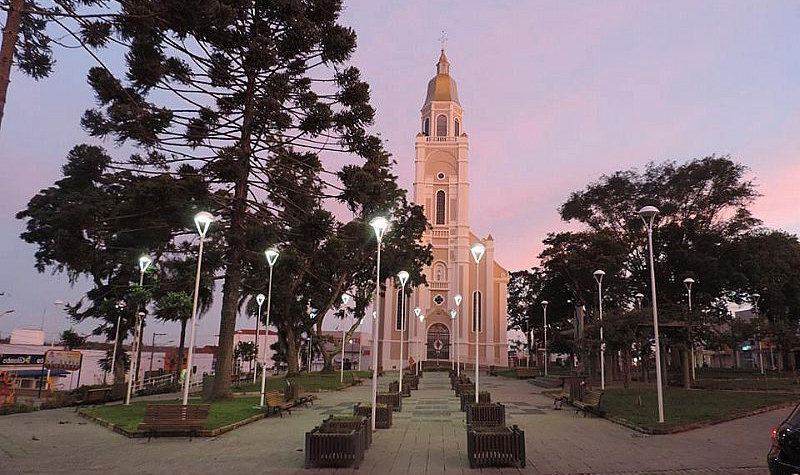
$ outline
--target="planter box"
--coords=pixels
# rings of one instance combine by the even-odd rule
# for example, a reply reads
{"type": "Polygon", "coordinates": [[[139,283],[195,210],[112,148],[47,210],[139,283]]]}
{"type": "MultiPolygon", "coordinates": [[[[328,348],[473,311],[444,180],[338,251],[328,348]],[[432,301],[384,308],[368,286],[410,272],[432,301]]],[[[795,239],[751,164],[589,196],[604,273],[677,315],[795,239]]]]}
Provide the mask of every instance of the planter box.
{"type": "Polygon", "coordinates": [[[474,427],[467,430],[467,449],[470,468],[474,468],[482,466],[513,466],[519,468],[525,468],[525,449],[524,432],[516,426],[509,428],[502,426],[496,427],[474,427]]]}
{"type": "Polygon", "coordinates": [[[468,391],[473,391],[474,393],[475,387],[474,383],[469,382],[467,383],[457,383],[455,386],[455,395],[460,397],[462,393],[468,391]]]}
{"type": "MultiPolygon", "coordinates": [[[[405,377],[403,381],[403,386],[402,397],[410,397],[410,391],[411,389],[407,382],[405,377]]],[[[399,392],[399,381],[394,381],[389,384],[389,393],[399,392]]]]}
{"type": "MultiPolygon", "coordinates": [[[[474,390],[470,391],[462,391],[460,395],[461,411],[466,411],[467,407],[475,403],[475,394],[474,390]]],[[[487,391],[479,391],[479,403],[491,403],[491,398],[490,393],[487,391]]]]}
{"type": "Polygon", "coordinates": [[[455,389],[458,384],[470,383],[471,381],[469,377],[465,375],[460,375],[462,376],[456,376],[451,378],[451,389],[455,389]]]}
{"type": "Polygon", "coordinates": [[[402,410],[402,397],[399,392],[377,392],[377,403],[381,404],[385,404],[389,407],[394,411],[399,412],[402,410]]]}
{"type": "Polygon", "coordinates": [[[358,469],[364,458],[364,436],[361,428],[357,429],[334,427],[317,427],[305,434],[305,467],[345,467],[352,466],[358,469]]]}
{"type": "Polygon", "coordinates": [[[418,390],[419,381],[419,377],[418,377],[414,375],[405,375],[403,380],[404,384],[404,390],[406,385],[408,385],[409,390],[418,390]]]}
{"type": "Polygon", "coordinates": [[[359,416],[336,416],[332,415],[325,419],[320,427],[325,432],[335,431],[339,429],[348,429],[359,430],[362,432],[364,440],[364,448],[367,449],[371,446],[372,440],[372,431],[369,417],[359,416]]]}
{"type": "Polygon", "coordinates": [[[467,425],[468,429],[474,427],[488,427],[505,426],[505,405],[498,403],[473,403],[468,406],[466,411],[467,417],[467,425]]]}
{"type": "MultiPolygon", "coordinates": [[[[392,409],[385,404],[379,404],[376,407],[376,428],[383,429],[391,428],[392,424],[392,409]]],[[[354,407],[354,415],[359,416],[366,417],[371,428],[371,404],[356,404],[354,407]]]]}

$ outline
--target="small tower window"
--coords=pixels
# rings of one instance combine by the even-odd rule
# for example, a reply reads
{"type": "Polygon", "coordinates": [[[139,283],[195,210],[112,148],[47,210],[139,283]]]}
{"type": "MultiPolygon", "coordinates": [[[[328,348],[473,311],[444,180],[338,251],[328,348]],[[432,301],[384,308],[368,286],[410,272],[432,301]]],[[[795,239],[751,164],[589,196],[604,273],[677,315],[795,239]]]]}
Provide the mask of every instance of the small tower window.
{"type": "Polygon", "coordinates": [[[460,121],[457,119],[455,119],[454,122],[454,134],[455,136],[459,136],[460,134],[460,121]]]}
{"type": "Polygon", "coordinates": [[[473,293],[473,331],[482,331],[482,299],[481,292],[477,291],[473,293]]]}
{"type": "Polygon", "coordinates": [[[436,194],[436,212],[435,223],[438,225],[445,225],[445,210],[446,196],[444,190],[439,190],[436,194]]]}
{"type": "Polygon", "coordinates": [[[423,133],[426,137],[430,135],[430,120],[427,116],[424,120],[423,125],[423,133]]]}
{"type": "Polygon", "coordinates": [[[443,114],[436,117],[436,135],[440,137],[447,136],[447,117],[443,114]]]}

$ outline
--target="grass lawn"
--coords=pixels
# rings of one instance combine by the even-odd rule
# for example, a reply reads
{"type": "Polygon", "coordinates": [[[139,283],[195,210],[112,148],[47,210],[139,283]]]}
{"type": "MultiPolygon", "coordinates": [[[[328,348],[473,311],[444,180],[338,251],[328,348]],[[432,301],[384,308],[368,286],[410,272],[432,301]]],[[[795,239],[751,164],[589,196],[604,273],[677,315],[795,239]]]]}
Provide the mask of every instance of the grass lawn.
{"type": "Polygon", "coordinates": [[[657,398],[655,388],[625,390],[620,388],[607,388],[600,405],[608,415],[619,417],[646,429],[667,429],[697,423],[716,421],[740,414],[748,413],[757,409],[800,400],[800,395],[787,393],[768,393],[723,391],[689,390],[677,388],[667,388],[664,393],[664,403],[665,423],[658,424],[657,398]],[[641,399],[641,405],[637,404],[641,399]]]}
{"type": "Polygon", "coordinates": [[[783,372],[767,371],[766,379],[760,372],[751,370],[704,368],[698,369],[695,387],[706,389],[765,391],[800,392],[800,385],[796,384],[793,374],[789,372],[783,372]]]}
{"type": "MultiPolygon", "coordinates": [[[[337,389],[344,386],[348,386],[352,380],[352,375],[354,374],[361,378],[366,379],[371,378],[371,372],[367,371],[344,371],[344,385],[340,384],[340,374],[338,371],[334,373],[325,373],[313,372],[310,374],[304,374],[300,376],[288,378],[291,384],[300,386],[308,392],[322,389],[329,390],[337,389]]],[[[268,373],[266,386],[267,390],[283,390],[285,386],[286,376],[270,376],[268,373]]],[[[234,392],[259,392],[261,387],[260,378],[257,383],[244,385],[232,388],[234,392]]]]}
{"type": "MultiPolygon", "coordinates": [[[[115,424],[129,431],[136,431],[139,423],[144,419],[145,407],[148,403],[169,404],[180,404],[180,399],[170,400],[132,402],[130,406],[121,405],[99,406],[90,408],[83,411],[90,415],[115,424]]],[[[250,417],[262,412],[256,407],[260,400],[256,397],[241,397],[230,400],[210,403],[209,418],[205,429],[215,429],[250,417]]],[[[192,398],[189,404],[201,404],[203,400],[192,398]]]]}

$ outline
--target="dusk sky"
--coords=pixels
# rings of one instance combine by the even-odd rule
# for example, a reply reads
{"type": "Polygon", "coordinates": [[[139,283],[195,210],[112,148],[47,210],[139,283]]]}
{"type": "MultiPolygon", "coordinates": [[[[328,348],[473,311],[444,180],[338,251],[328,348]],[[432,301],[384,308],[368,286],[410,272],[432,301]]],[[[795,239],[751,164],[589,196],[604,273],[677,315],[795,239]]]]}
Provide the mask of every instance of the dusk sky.
{"type": "MultiPolygon", "coordinates": [[[[395,158],[402,187],[412,188],[414,145],[427,82],[435,73],[442,29],[447,33],[446,50],[464,111],[463,129],[470,136],[471,228],[482,237],[491,232],[495,239],[497,261],[512,271],[534,266],[545,234],[568,227],[558,219],[557,208],[569,195],[604,174],[665,160],[685,161],[713,154],[727,154],[747,167],[762,196],[752,209],[765,225],[800,234],[800,55],[800,2],[707,1],[665,2],[618,1],[500,2],[348,1],[342,21],[358,33],[358,48],[353,60],[371,86],[373,103],[378,112],[374,131],[382,134],[395,158]]],[[[85,79],[92,60],[79,50],[58,50],[55,75],[38,83],[14,71],[0,139],[0,158],[8,165],[0,177],[0,247],[2,254],[0,313],[11,308],[16,312],[0,317],[0,333],[5,336],[16,327],[39,327],[46,308],[45,327],[49,339],[70,325],[53,300],[77,301],[86,286],[71,287],[65,275],[38,274],[33,267],[34,248],[18,239],[24,225],[13,217],[36,192],[58,180],[66,152],[76,143],[91,142],[78,125],[82,112],[95,103],[85,79]]],[[[214,311],[200,321],[198,344],[212,343],[220,320],[214,311]]],[[[177,325],[150,324],[146,337],[153,331],[177,333],[177,325]]],[[[94,322],[76,326],[82,333],[92,330],[94,322]]]]}

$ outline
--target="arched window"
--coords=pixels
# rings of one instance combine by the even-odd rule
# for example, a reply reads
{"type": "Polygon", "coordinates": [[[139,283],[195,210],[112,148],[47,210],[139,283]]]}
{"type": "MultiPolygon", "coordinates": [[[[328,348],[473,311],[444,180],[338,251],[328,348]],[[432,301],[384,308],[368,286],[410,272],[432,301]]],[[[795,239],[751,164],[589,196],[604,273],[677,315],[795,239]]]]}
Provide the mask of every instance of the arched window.
{"type": "Polygon", "coordinates": [[[473,293],[473,303],[472,307],[473,323],[473,331],[476,331],[476,325],[478,332],[482,331],[482,297],[481,292],[477,291],[473,293]]]}
{"type": "Polygon", "coordinates": [[[446,195],[443,190],[439,190],[436,194],[436,209],[435,224],[440,225],[445,225],[446,200],[446,195]]]}
{"type": "Polygon", "coordinates": [[[447,280],[447,271],[446,266],[443,262],[438,262],[434,265],[433,280],[439,282],[443,282],[447,280]]]}
{"type": "Polygon", "coordinates": [[[436,135],[442,137],[447,135],[447,118],[444,114],[440,114],[436,119],[436,135]]]}
{"type": "Polygon", "coordinates": [[[459,136],[460,134],[460,121],[457,119],[455,119],[454,122],[454,134],[455,136],[459,136]]]}
{"type": "Polygon", "coordinates": [[[427,116],[424,120],[423,127],[423,133],[426,137],[430,135],[430,120],[427,116]]]}
{"type": "MultiPolygon", "coordinates": [[[[402,289],[397,291],[396,310],[396,325],[395,329],[399,331],[403,329],[403,321],[404,319],[402,314],[403,310],[402,300],[403,298],[402,293],[402,289]]],[[[406,308],[406,314],[409,310],[406,308]]],[[[406,302],[406,307],[407,307],[408,302],[406,302]]]]}

